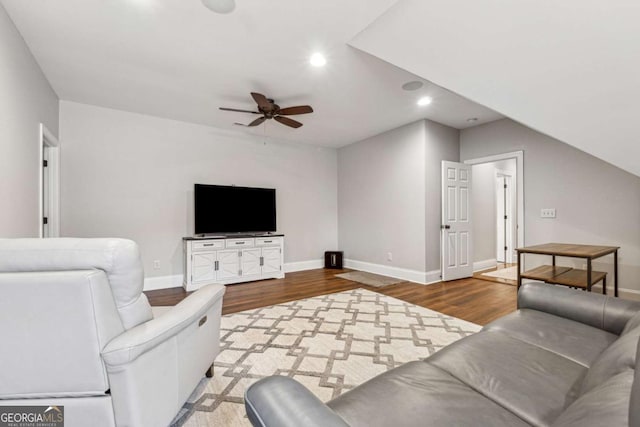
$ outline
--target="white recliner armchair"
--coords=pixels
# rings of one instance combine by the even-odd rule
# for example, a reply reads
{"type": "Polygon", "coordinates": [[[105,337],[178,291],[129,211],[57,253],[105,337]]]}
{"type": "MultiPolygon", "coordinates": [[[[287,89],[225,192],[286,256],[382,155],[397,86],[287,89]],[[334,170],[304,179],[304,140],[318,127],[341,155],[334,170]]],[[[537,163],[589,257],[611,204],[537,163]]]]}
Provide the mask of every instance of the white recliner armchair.
{"type": "Polygon", "coordinates": [[[225,287],[218,285],[206,285],[174,307],[155,318],[143,290],[143,271],[137,244],[131,241],[120,239],[0,239],[0,406],[27,405],[64,405],[65,426],[69,427],[104,426],[164,426],[170,423],[210,367],[219,351],[221,306],[225,287]]]}

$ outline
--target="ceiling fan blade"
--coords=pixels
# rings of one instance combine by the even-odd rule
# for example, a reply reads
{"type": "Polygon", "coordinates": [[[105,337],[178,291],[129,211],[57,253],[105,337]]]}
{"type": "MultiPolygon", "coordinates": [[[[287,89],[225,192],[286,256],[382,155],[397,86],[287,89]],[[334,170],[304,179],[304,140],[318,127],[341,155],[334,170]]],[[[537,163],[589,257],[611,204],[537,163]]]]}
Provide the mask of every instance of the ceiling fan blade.
{"type": "Polygon", "coordinates": [[[265,95],[259,93],[251,92],[251,95],[257,104],[259,108],[260,109],[266,111],[271,111],[273,108],[273,104],[271,104],[265,95]]]}
{"type": "Polygon", "coordinates": [[[295,115],[312,113],[313,111],[312,107],[307,105],[303,105],[305,106],[297,106],[284,108],[279,110],[277,114],[284,115],[295,115]]]}
{"type": "Polygon", "coordinates": [[[246,126],[252,127],[257,126],[263,123],[266,119],[266,117],[260,117],[249,124],[246,126]]]}
{"type": "Polygon", "coordinates": [[[238,109],[231,108],[219,107],[220,110],[227,111],[240,112],[256,114],[263,114],[259,112],[246,110],[238,109]]]}
{"type": "Polygon", "coordinates": [[[275,116],[274,119],[284,125],[294,128],[298,128],[302,126],[303,126],[303,124],[287,117],[279,116],[275,116]]]}

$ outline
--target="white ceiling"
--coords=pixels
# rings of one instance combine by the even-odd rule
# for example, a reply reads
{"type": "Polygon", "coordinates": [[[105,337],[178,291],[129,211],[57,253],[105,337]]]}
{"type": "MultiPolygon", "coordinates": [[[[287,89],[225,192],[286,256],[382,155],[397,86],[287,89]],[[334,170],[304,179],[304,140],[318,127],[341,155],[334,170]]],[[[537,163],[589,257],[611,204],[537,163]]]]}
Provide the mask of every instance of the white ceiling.
{"type": "Polygon", "coordinates": [[[416,76],[347,45],[350,39],[394,4],[396,0],[326,0],[312,3],[298,0],[237,0],[237,9],[229,15],[214,14],[204,7],[199,0],[0,0],[17,26],[58,95],[62,99],[259,134],[265,133],[264,127],[247,129],[235,126],[234,122],[251,122],[255,115],[218,111],[219,106],[247,109],[255,107],[248,92],[257,91],[274,98],[281,107],[310,103],[317,112],[298,118],[305,125],[296,131],[269,120],[266,125],[267,134],[275,138],[328,146],[342,146],[422,118],[428,118],[456,128],[462,128],[502,118],[499,114],[431,84],[416,92],[404,92],[400,86],[416,76]],[[310,67],[308,57],[315,51],[325,52],[329,65],[321,69],[310,67]],[[426,93],[435,99],[429,107],[416,107],[416,99],[426,93]],[[466,123],[468,117],[478,117],[478,123],[466,123]]]}
{"type": "Polygon", "coordinates": [[[640,54],[640,3],[636,0],[523,0],[515,1],[493,0],[402,0],[351,42],[354,46],[506,115],[534,129],[563,141],[632,173],[640,175],[640,54]]]}

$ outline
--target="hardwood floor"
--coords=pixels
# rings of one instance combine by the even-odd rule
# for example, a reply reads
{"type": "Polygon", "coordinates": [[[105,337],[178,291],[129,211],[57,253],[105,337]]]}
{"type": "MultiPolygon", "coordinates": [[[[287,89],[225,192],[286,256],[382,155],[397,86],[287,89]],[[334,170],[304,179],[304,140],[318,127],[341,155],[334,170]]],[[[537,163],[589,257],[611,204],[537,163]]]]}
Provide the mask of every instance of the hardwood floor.
{"type": "Polygon", "coordinates": [[[473,277],[479,279],[505,284],[513,286],[517,286],[517,280],[504,279],[497,277],[485,276],[482,274],[489,272],[496,271],[502,269],[513,267],[517,267],[517,263],[498,263],[496,267],[491,268],[484,270],[474,272],[473,277]]]}
{"type": "MultiPolygon", "coordinates": [[[[483,325],[516,309],[516,288],[508,285],[472,278],[434,284],[427,286],[410,282],[405,282],[380,288],[371,287],[345,279],[335,277],[336,274],[351,270],[336,270],[318,269],[300,272],[288,273],[284,279],[275,279],[255,282],[227,285],[223,303],[223,314],[227,314],[325,294],[360,288],[371,290],[478,324],[483,325]]],[[[161,290],[145,292],[153,306],[175,305],[188,295],[181,287],[161,290]]]]}

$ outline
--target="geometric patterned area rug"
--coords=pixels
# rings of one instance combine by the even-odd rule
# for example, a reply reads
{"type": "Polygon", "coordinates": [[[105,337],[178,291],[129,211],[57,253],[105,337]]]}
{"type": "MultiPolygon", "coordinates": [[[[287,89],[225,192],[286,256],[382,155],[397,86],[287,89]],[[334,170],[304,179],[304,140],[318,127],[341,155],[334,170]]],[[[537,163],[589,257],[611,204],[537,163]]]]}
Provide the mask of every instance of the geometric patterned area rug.
{"type": "Polygon", "coordinates": [[[425,358],[447,345],[480,330],[480,326],[368,290],[358,289],[325,295],[223,316],[221,324],[221,352],[215,362],[215,376],[210,379],[204,378],[173,422],[171,426],[250,426],[243,404],[243,395],[249,385],[261,378],[272,375],[290,376],[302,383],[323,401],[328,401],[381,373],[410,361],[425,358]]]}
{"type": "Polygon", "coordinates": [[[337,274],[336,273],[335,277],[343,278],[349,280],[375,287],[382,287],[399,283],[403,282],[404,280],[361,271],[353,271],[345,273],[337,274]]]}

